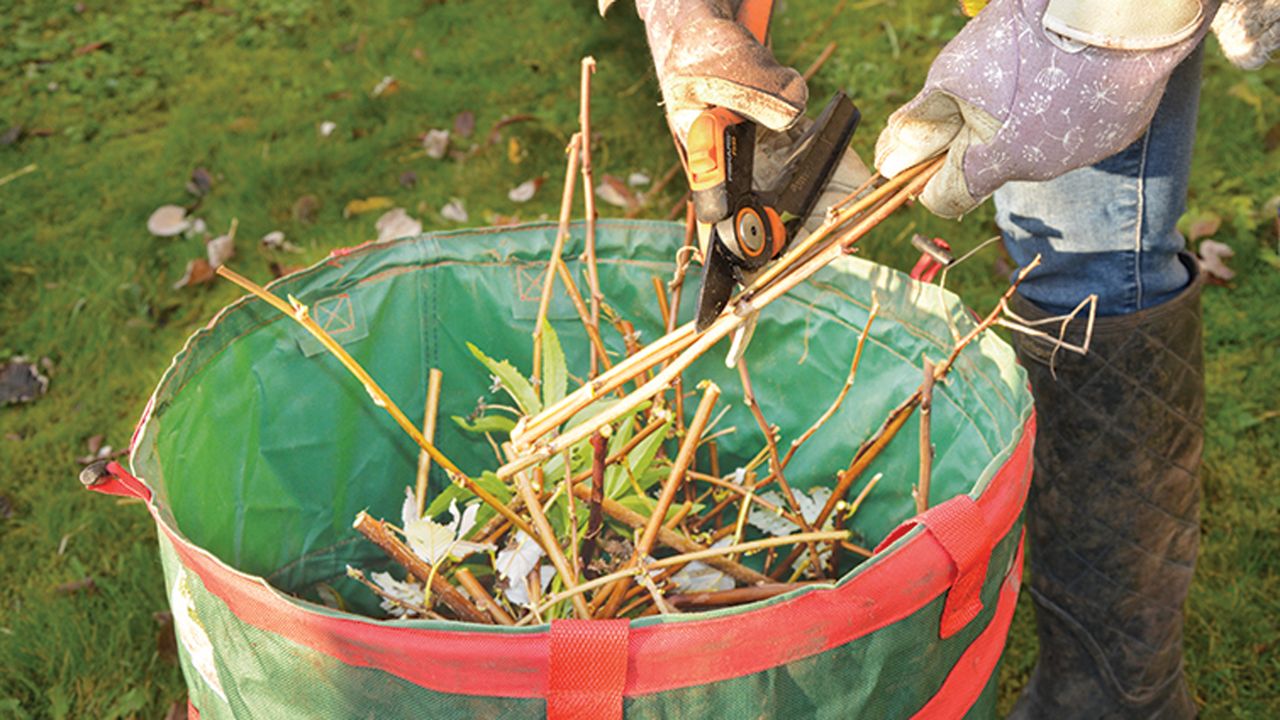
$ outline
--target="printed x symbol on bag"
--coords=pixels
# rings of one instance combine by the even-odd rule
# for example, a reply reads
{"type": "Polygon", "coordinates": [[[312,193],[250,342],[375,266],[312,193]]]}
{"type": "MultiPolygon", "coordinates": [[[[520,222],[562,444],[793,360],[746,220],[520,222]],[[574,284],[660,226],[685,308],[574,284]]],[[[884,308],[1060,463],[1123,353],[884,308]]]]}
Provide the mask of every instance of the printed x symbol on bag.
{"type": "Polygon", "coordinates": [[[338,334],[354,330],[356,326],[354,314],[349,294],[342,294],[317,302],[314,307],[314,316],[319,325],[330,334],[338,334]]]}
{"type": "Polygon", "coordinates": [[[540,266],[533,264],[518,267],[516,272],[517,278],[517,290],[521,302],[540,302],[541,290],[544,280],[545,274],[550,267],[550,262],[540,266]]]}

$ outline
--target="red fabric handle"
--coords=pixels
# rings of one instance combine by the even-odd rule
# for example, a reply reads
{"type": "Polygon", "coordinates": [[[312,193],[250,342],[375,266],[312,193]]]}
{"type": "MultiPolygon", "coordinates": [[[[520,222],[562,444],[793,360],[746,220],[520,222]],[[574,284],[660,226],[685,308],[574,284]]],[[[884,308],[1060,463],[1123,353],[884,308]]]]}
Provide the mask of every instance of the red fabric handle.
{"type": "Polygon", "coordinates": [[[547,720],[622,720],[623,695],[627,674],[629,619],[613,620],[556,620],[551,623],[549,650],[550,657],[547,699],[547,720]]]}
{"type": "Polygon", "coordinates": [[[88,488],[93,491],[111,495],[139,498],[149,503],[153,495],[151,489],[140,480],[133,476],[118,463],[113,461],[106,465],[107,476],[88,488]]]}
{"type": "Polygon", "coordinates": [[[918,524],[924,525],[949,557],[956,569],[956,574],[948,593],[941,619],[939,636],[945,640],[963,628],[982,611],[981,592],[986,576],[990,556],[999,537],[989,531],[980,506],[966,494],[953,498],[900,525],[876,549],[877,553],[886,548],[918,524]]]}

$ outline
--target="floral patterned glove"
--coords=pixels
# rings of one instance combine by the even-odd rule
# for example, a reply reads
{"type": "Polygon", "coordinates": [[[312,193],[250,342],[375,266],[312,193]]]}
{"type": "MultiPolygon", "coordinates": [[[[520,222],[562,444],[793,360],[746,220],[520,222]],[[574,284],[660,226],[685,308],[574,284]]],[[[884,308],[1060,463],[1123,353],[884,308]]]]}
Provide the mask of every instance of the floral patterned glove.
{"type": "Polygon", "coordinates": [[[889,178],[934,155],[948,153],[944,168],[925,186],[920,200],[937,215],[956,218],[974,207],[1008,180],[1047,180],[1111,156],[1137,139],[1148,127],[1171,71],[1201,42],[1217,7],[1217,0],[1045,0],[993,0],[945,47],[933,63],[923,89],[914,99],[894,113],[876,143],[876,166],[889,178]]]}

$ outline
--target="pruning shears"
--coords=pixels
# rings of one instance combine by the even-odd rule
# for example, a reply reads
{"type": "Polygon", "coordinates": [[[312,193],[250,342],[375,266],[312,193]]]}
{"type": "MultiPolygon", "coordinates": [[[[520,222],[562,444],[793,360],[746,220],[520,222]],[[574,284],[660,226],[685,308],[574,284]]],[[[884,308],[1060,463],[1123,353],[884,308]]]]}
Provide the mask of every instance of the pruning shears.
{"type": "MultiPolygon", "coordinates": [[[[738,283],[747,284],[759,271],[784,252],[812,210],[835,169],[861,117],[846,94],[837,91],[812,126],[783,161],[783,169],[771,188],[756,188],[753,174],[757,124],[721,106],[705,110],[692,124],[686,139],[688,176],[697,220],[712,227],[705,252],[695,325],[702,332],[725,309],[738,283]]],[[[742,4],[737,18],[763,45],[767,35],[773,0],[748,0],[742,4]]]]}

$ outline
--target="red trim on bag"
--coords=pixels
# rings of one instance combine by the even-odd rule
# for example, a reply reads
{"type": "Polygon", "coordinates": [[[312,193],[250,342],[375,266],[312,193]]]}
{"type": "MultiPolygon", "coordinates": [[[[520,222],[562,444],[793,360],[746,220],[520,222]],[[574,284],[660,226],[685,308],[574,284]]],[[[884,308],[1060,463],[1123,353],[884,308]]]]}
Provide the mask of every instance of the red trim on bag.
{"type": "Polygon", "coordinates": [[[191,701],[188,698],[187,716],[187,720],[199,720],[200,714],[191,701]]]}
{"type": "Polygon", "coordinates": [[[629,621],[624,619],[609,620],[556,620],[551,623],[547,714],[548,720],[622,720],[623,694],[627,676],[629,621]]]}
{"type": "Polygon", "coordinates": [[[988,530],[981,508],[970,497],[962,495],[953,498],[900,525],[876,548],[877,553],[890,545],[917,525],[923,525],[938,541],[947,553],[956,571],[941,618],[939,636],[946,639],[962,629],[982,611],[981,591],[986,578],[988,561],[999,537],[988,530]]]}
{"type": "Polygon", "coordinates": [[[988,683],[1002,655],[1017,603],[1023,570],[1024,529],[1013,564],[1002,585],[994,614],[989,624],[974,640],[957,661],[939,690],[912,719],[962,718],[978,699],[988,683]]]}
{"type": "MultiPolygon", "coordinates": [[[[813,590],[786,601],[727,616],[672,621],[630,629],[625,696],[633,696],[733,679],[808,657],[845,644],[913,614],[952,587],[955,563],[935,532],[923,532],[876,559],[858,575],[838,588],[813,590]]],[[[547,696],[550,632],[501,633],[462,629],[438,630],[318,613],[272,589],[260,578],[233,571],[159,521],[158,509],[151,510],[182,561],[243,622],[354,666],[376,668],[437,692],[495,697],[543,697],[547,696]]],[[[993,537],[1005,537],[1019,517],[1030,481],[1035,415],[1025,423],[1019,444],[976,502],[993,537]]]]}
{"type": "Polygon", "coordinates": [[[113,461],[108,463],[105,468],[109,476],[103,478],[98,484],[87,487],[89,490],[110,495],[138,498],[150,503],[152,496],[152,491],[144,483],[133,476],[118,463],[113,461]]]}

